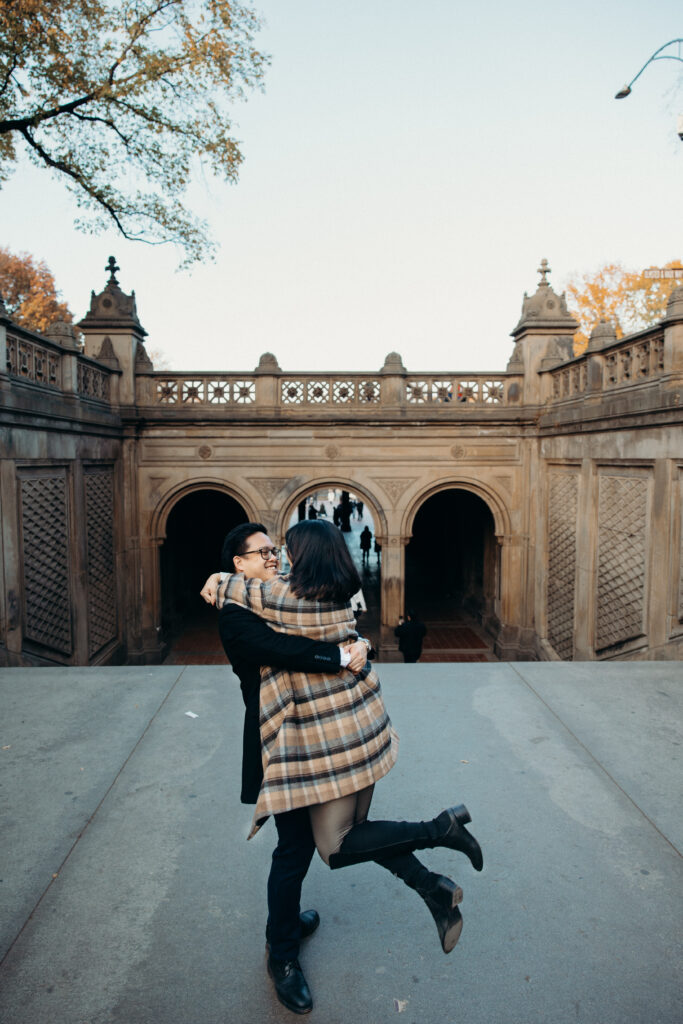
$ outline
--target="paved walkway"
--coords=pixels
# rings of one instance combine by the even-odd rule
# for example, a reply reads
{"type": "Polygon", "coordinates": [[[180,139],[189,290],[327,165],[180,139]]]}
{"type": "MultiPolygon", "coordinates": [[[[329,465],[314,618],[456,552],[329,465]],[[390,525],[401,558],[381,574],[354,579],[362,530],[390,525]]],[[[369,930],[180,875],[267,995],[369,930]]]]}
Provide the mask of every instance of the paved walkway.
{"type": "MultiPolygon", "coordinates": [[[[387,702],[402,741],[399,764],[377,788],[373,816],[422,817],[462,799],[469,805],[487,862],[481,876],[450,850],[426,851],[427,864],[453,874],[465,889],[463,936],[451,955],[442,955],[430,916],[414,893],[372,863],[332,873],[316,858],[307,879],[304,904],[321,910],[322,924],[301,955],[316,1003],[310,1021],[342,1024],[681,1024],[681,922],[683,918],[683,818],[681,814],[683,678],[680,663],[672,663],[391,665],[380,668],[387,702]]],[[[0,927],[0,1020],[12,1024],[272,1024],[296,1019],[277,1003],[263,968],[264,886],[274,834],[271,822],[247,844],[250,809],[238,803],[242,705],[235,679],[225,667],[162,666],[157,668],[17,669],[0,671],[0,798],[3,813],[0,927]]]]}

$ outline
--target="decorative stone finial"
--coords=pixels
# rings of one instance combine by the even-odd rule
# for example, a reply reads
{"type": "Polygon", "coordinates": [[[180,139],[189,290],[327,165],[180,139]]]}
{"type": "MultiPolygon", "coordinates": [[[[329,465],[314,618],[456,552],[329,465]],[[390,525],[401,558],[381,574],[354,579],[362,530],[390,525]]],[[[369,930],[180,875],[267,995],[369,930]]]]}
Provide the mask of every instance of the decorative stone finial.
{"type": "Polygon", "coordinates": [[[664,318],[665,321],[679,320],[683,319],[683,284],[672,290],[668,300],[666,314],[664,318]]]}
{"type": "Polygon", "coordinates": [[[546,279],[547,274],[551,273],[551,268],[549,267],[547,259],[543,258],[541,261],[541,264],[537,271],[541,276],[541,280],[539,283],[539,287],[550,287],[549,283],[546,279]]]}
{"type": "Polygon", "coordinates": [[[103,291],[98,294],[91,292],[90,310],[77,326],[86,331],[91,330],[112,331],[125,329],[132,330],[141,338],[147,335],[138,318],[134,290],[129,296],[121,290],[115,274],[119,269],[114,257],[110,255],[106,268],[110,275],[109,279],[103,291]]]}
{"type": "Polygon", "coordinates": [[[574,333],[578,327],[578,323],[567,310],[565,293],[557,295],[546,278],[551,271],[547,259],[543,258],[537,272],[542,275],[536,293],[530,297],[525,292],[523,300],[522,312],[519,322],[511,333],[516,338],[530,330],[545,334],[559,332],[563,334],[574,333]]]}
{"type": "Polygon", "coordinates": [[[380,374],[404,375],[408,372],[402,361],[402,358],[400,354],[394,351],[389,353],[386,357],[384,364],[380,370],[380,374]]]}
{"type": "Polygon", "coordinates": [[[118,287],[118,282],[114,274],[121,269],[116,263],[114,256],[110,256],[108,260],[108,263],[104,270],[110,273],[109,285],[117,285],[118,287]]]}
{"type": "Polygon", "coordinates": [[[616,331],[614,325],[609,320],[601,319],[592,330],[587,348],[587,351],[591,352],[598,351],[616,342],[616,331]]]}
{"type": "Polygon", "coordinates": [[[60,320],[52,323],[44,332],[44,336],[67,349],[75,349],[79,348],[77,337],[73,324],[60,320]]]}
{"type": "Polygon", "coordinates": [[[261,355],[255,372],[267,374],[281,372],[281,368],[278,363],[277,359],[274,354],[267,352],[261,355]]]}

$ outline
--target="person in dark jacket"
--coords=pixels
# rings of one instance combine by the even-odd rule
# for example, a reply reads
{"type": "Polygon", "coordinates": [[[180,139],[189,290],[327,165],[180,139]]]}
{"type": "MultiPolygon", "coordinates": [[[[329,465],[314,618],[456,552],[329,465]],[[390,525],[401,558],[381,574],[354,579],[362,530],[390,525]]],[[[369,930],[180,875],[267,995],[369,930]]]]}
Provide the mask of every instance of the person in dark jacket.
{"type": "MultiPolygon", "coordinates": [[[[219,612],[219,629],[225,652],[239,681],[245,708],[243,739],[241,802],[256,804],[263,778],[259,724],[260,666],[264,664],[306,672],[337,671],[347,665],[353,671],[360,671],[366,661],[368,646],[363,639],[343,650],[337,645],[274,631],[255,614],[234,604],[228,604],[219,612]]],[[[295,810],[274,816],[278,837],[267,885],[268,913],[266,936],[269,948],[269,968],[280,1002],[296,1012],[306,1012],[313,1003],[298,961],[300,940],[313,932],[319,924],[319,915],[314,909],[300,913],[301,888],[315,849],[308,811],[295,810]]],[[[267,580],[278,574],[279,551],[267,535],[266,527],[259,523],[246,523],[234,528],[225,538],[221,560],[225,572],[241,572],[248,578],[267,580]]],[[[207,579],[201,594],[208,603],[214,604],[219,573],[207,579]]]]}
{"type": "Polygon", "coordinates": [[[424,637],[427,631],[425,625],[420,621],[416,611],[409,611],[407,617],[407,621],[400,617],[398,626],[394,629],[394,634],[399,640],[399,650],[403,655],[404,663],[416,663],[421,656],[424,637]]]}

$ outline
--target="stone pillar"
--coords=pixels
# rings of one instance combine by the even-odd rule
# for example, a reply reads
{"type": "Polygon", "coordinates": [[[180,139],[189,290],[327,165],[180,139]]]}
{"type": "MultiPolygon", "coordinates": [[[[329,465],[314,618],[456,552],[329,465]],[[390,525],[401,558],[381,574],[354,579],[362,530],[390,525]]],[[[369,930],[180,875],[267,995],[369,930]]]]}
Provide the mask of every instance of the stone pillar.
{"type": "Polygon", "coordinates": [[[278,392],[281,369],[275,356],[271,353],[263,353],[255,370],[256,382],[255,404],[258,410],[269,409],[274,410],[279,404],[279,396],[278,392]]]}
{"type": "Polygon", "coordinates": [[[680,286],[672,291],[668,301],[666,314],[663,320],[664,330],[664,374],[670,374],[678,378],[683,374],[683,286],[680,286]]]}
{"type": "Polygon", "coordinates": [[[116,360],[121,372],[118,389],[118,397],[121,405],[132,406],[137,403],[136,386],[136,373],[142,368],[150,368],[151,364],[144,348],[144,339],[147,335],[138,318],[134,291],[128,296],[120,288],[114,273],[119,269],[111,256],[107,268],[110,278],[104,290],[97,295],[92,291],[90,309],[78,326],[85,336],[85,355],[112,364],[112,360],[116,360]]]}
{"type": "Polygon", "coordinates": [[[576,531],[576,572],[575,595],[574,640],[574,660],[594,660],[597,577],[598,490],[597,470],[592,458],[583,458],[579,483],[576,531]]]}
{"type": "Polygon", "coordinates": [[[565,293],[558,297],[545,277],[551,270],[544,258],[538,271],[542,276],[536,293],[530,298],[525,292],[521,318],[512,333],[516,346],[506,369],[511,372],[524,374],[522,405],[541,405],[549,396],[543,392],[543,380],[542,371],[554,368],[573,358],[573,336],[580,325],[567,311],[565,293]]]}
{"type": "Polygon", "coordinates": [[[398,642],[394,635],[399,616],[405,614],[405,547],[411,538],[389,534],[378,539],[382,546],[381,569],[381,623],[380,656],[383,661],[399,661],[398,642]]]}
{"type": "Polygon", "coordinates": [[[392,352],[387,355],[383,366],[379,372],[382,378],[382,388],[381,403],[384,408],[397,408],[405,405],[405,379],[407,375],[407,371],[402,361],[400,354],[396,352],[392,352]]]}

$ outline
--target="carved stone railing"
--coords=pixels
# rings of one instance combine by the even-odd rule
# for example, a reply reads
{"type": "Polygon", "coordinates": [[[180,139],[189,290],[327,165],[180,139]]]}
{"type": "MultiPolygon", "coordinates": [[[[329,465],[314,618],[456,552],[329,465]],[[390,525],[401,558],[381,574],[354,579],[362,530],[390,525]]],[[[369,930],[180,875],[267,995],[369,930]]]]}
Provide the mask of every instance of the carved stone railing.
{"type": "Polygon", "coordinates": [[[453,376],[443,374],[434,376],[409,377],[405,383],[405,400],[408,405],[447,404],[452,402],[487,406],[508,404],[508,388],[512,378],[501,375],[470,374],[465,376],[453,376]]]}
{"type": "Polygon", "coordinates": [[[111,371],[85,356],[79,356],[77,360],[77,393],[83,397],[109,403],[111,396],[111,371]]]}
{"type": "Polygon", "coordinates": [[[256,402],[256,378],[241,374],[233,376],[212,374],[204,374],[172,373],[165,372],[157,376],[150,376],[152,404],[180,407],[200,405],[216,407],[231,405],[250,405],[256,402]]]}
{"type": "Polygon", "coordinates": [[[61,348],[48,342],[41,342],[8,332],[6,339],[6,367],[8,375],[54,390],[61,390],[62,385],[61,368],[61,348]]]}
{"type": "Polygon", "coordinates": [[[618,346],[612,348],[604,354],[603,388],[608,389],[641,382],[663,375],[664,369],[664,338],[662,333],[651,337],[630,341],[626,340],[618,346]]]}
{"type": "Polygon", "coordinates": [[[561,368],[556,369],[551,372],[552,390],[552,401],[560,401],[564,399],[577,397],[583,395],[587,388],[587,358],[584,356],[579,360],[561,368]]]}
{"type": "Polygon", "coordinates": [[[606,392],[651,381],[664,375],[664,334],[660,331],[644,337],[640,334],[623,340],[604,349],[586,353],[568,364],[549,371],[551,382],[550,401],[555,402],[582,397],[588,392],[606,392]],[[592,358],[600,366],[596,374],[591,373],[591,383],[589,388],[589,362],[592,358]]]}
{"type": "Polygon", "coordinates": [[[322,374],[312,375],[292,374],[281,376],[279,383],[279,403],[288,408],[307,406],[363,406],[380,404],[382,395],[381,378],[369,375],[348,373],[350,374],[322,374]]]}
{"type": "Polygon", "coordinates": [[[235,374],[160,372],[139,377],[140,403],[173,408],[202,407],[207,408],[259,406],[279,407],[284,411],[327,409],[343,412],[354,409],[379,410],[384,406],[431,407],[443,409],[449,405],[462,408],[504,406],[517,402],[522,376],[517,374],[464,374],[376,375],[355,372],[305,374],[280,372],[269,374],[235,374]],[[511,393],[511,385],[517,383],[517,395],[511,393]]]}

